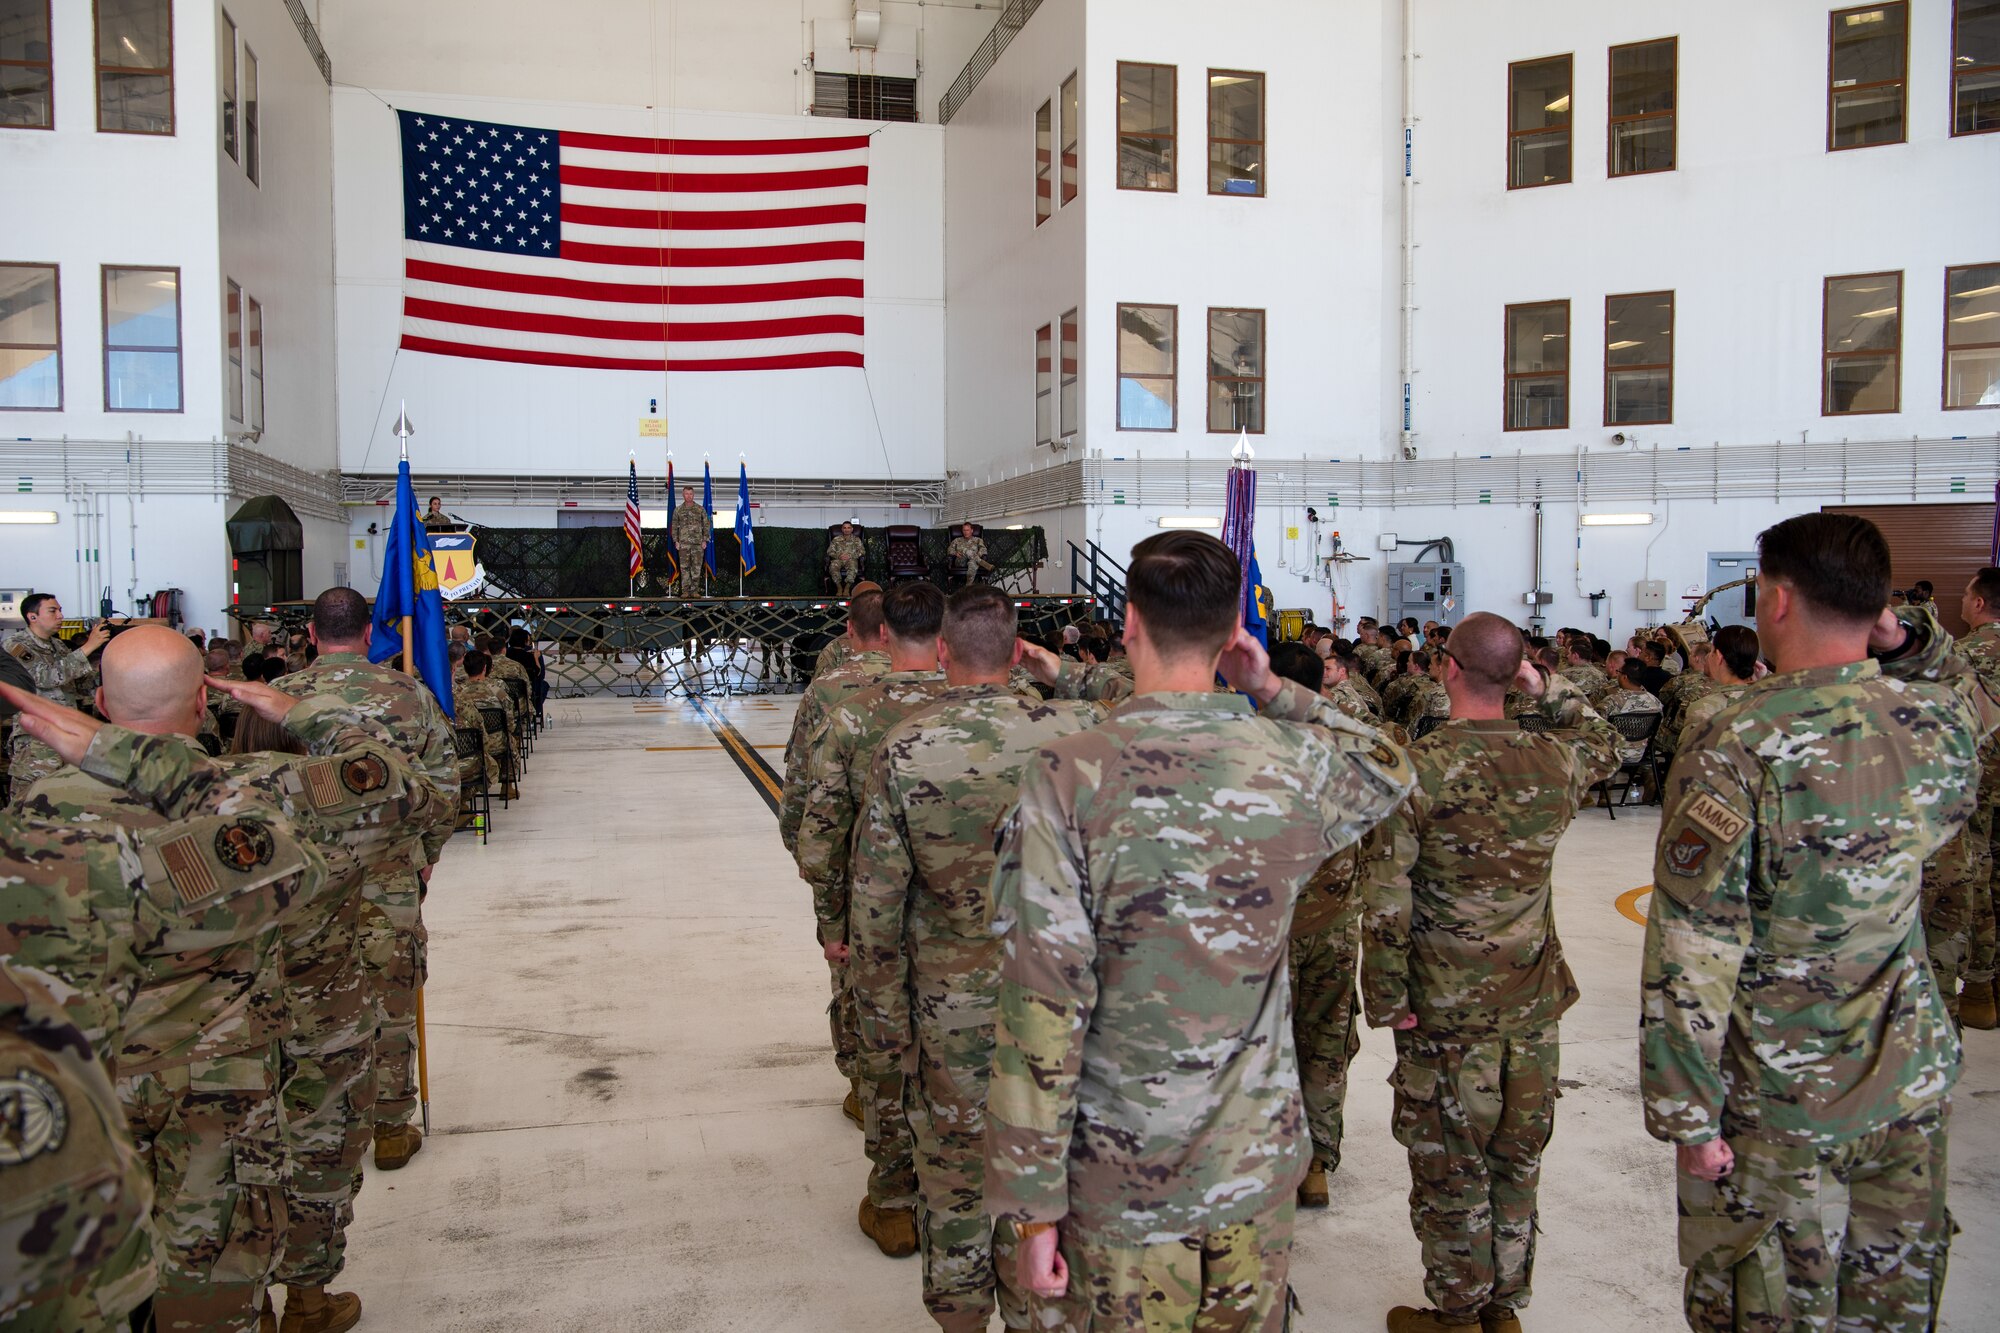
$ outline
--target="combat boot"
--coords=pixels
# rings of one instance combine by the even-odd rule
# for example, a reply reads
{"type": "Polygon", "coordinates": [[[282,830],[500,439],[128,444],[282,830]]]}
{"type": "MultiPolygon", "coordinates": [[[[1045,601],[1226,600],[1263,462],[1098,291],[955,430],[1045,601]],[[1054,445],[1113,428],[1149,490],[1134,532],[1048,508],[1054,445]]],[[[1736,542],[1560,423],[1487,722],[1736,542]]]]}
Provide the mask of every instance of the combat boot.
{"type": "Polygon", "coordinates": [[[1323,1208],[1329,1206],[1329,1190],[1325,1163],[1315,1157],[1311,1163],[1307,1176],[1297,1189],[1297,1203],[1298,1207],[1323,1208]]]}
{"type": "Polygon", "coordinates": [[[884,1255],[893,1258],[904,1257],[914,1253],[917,1245],[913,1209],[882,1210],[876,1207],[871,1200],[864,1198],[859,1209],[859,1223],[861,1231],[870,1238],[884,1255]]]}
{"type": "Polygon", "coordinates": [[[1962,1026],[1978,1030],[1991,1030],[2000,1026],[2000,1004],[1996,1004],[1996,983],[1991,981],[1966,982],[1961,995],[1959,1012],[1962,1026]]]}
{"type": "Polygon", "coordinates": [[[859,1093],[859,1080],[850,1080],[850,1089],[842,1104],[843,1113],[865,1132],[865,1116],[859,1093]]]}
{"type": "Polygon", "coordinates": [[[1513,1309],[1496,1305],[1489,1305],[1480,1312],[1480,1323],[1483,1333],[1522,1333],[1522,1326],[1517,1314],[1513,1309]]]}
{"type": "Polygon", "coordinates": [[[1438,1310],[1399,1306],[1392,1309],[1387,1318],[1388,1333],[1447,1333],[1455,1329],[1480,1327],[1478,1322],[1455,1324],[1446,1321],[1444,1316],[1438,1310]]]}
{"type": "Polygon", "coordinates": [[[374,1163],[380,1170],[395,1170],[404,1167],[422,1147],[423,1136],[421,1130],[411,1124],[391,1127],[376,1127],[374,1163]]]}
{"type": "Polygon", "coordinates": [[[355,1327],[361,1319],[362,1311],[360,1297],[352,1293],[327,1293],[323,1286],[288,1286],[285,1310],[279,1333],[342,1333],[355,1327]]]}

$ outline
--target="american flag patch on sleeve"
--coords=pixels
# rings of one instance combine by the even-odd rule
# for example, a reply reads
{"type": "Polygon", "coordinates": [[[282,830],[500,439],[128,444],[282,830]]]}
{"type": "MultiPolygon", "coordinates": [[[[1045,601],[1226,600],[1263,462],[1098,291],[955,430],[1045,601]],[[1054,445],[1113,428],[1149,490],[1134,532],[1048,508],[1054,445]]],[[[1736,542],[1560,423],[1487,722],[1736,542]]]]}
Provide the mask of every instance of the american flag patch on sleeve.
{"type": "Polygon", "coordinates": [[[185,905],[196,905],[218,894],[222,888],[197,837],[191,834],[172,839],[161,846],[160,854],[170,880],[180,901],[185,905]]]}

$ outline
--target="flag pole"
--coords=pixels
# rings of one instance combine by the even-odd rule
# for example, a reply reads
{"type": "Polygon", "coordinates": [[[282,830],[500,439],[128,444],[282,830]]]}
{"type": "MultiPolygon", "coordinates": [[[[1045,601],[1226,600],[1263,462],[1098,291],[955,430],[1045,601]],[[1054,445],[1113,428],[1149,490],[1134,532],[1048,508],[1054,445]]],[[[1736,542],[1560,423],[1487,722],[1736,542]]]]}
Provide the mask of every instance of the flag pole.
{"type": "Polygon", "coordinates": [[[426,1026],[423,988],[419,986],[416,993],[416,1018],[417,1052],[421,1116],[421,1125],[424,1135],[428,1137],[431,1132],[429,1107],[426,1026]]]}

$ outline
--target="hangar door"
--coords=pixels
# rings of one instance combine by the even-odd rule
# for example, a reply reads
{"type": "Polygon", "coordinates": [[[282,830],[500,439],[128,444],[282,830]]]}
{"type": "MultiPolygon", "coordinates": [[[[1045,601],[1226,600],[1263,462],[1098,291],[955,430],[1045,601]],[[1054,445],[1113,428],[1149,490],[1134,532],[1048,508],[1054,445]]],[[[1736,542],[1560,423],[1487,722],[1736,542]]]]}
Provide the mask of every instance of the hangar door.
{"type": "Polygon", "coordinates": [[[1824,512],[1854,514],[1872,520],[1886,536],[1892,556],[1892,587],[1905,590],[1921,578],[1934,583],[1937,609],[1946,629],[1961,636],[1967,629],[1958,613],[1962,589],[1977,570],[1991,562],[1995,509],[1992,503],[1957,504],[1849,505],[1824,506],[1824,512]]]}

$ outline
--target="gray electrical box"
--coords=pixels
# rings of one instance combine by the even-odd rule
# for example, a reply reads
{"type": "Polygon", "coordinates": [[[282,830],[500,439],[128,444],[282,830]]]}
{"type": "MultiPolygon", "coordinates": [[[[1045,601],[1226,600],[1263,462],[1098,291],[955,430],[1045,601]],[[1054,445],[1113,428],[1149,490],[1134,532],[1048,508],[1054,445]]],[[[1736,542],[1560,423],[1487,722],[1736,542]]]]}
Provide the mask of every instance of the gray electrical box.
{"type": "Polygon", "coordinates": [[[1634,605],[1636,610],[1647,611],[1658,611],[1665,610],[1667,605],[1667,589],[1665,580],[1643,580],[1636,583],[1634,605]]]}
{"type": "Polygon", "coordinates": [[[1464,566],[1454,563],[1421,562],[1388,565],[1386,616],[1392,621],[1412,616],[1420,622],[1434,619],[1445,624],[1456,625],[1465,613],[1465,595],[1464,566]]]}

